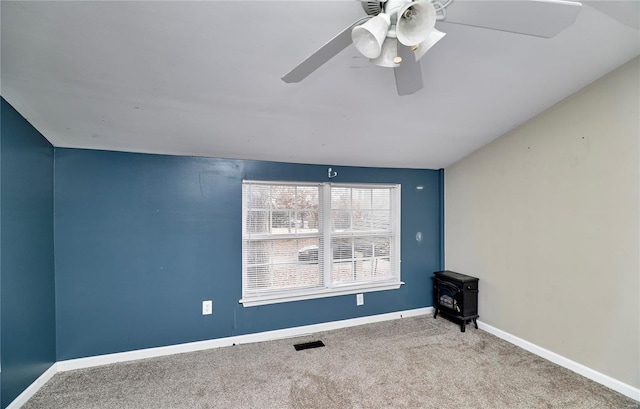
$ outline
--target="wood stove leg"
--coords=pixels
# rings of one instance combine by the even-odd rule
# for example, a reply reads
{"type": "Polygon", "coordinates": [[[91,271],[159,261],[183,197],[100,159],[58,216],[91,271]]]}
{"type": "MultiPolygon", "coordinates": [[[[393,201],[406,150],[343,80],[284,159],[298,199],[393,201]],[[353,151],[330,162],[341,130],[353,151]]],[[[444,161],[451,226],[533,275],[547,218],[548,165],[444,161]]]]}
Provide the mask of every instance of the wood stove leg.
{"type": "Polygon", "coordinates": [[[438,309],[437,306],[435,309],[434,318],[435,320],[438,314],[438,309]]]}
{"type": "Polygon", "coordinates": [[[461,332],[465,332],[466,328],[466,322],[468,321],[463,319],[461,325],[461,332]]]}
{"type": "Polygon", "coordinates": [[[476,329],[478,329],[478,325],[476,319],[477,318],[473,318],[473,322],[475,326],[476,329]]]}

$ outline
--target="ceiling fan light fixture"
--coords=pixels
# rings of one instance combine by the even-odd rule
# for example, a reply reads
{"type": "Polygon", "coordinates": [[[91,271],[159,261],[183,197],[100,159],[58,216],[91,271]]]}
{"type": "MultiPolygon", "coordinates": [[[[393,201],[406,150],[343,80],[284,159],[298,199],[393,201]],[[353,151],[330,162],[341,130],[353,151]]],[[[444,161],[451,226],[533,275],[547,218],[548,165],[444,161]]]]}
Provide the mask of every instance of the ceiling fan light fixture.
{"type": "Polygon", "coordinates": [[[427,0],[420,0],[413,2],[408,2],[401,7],[398,11],[396,28],[398,41],[407,46],[412,46],[420,43],[426,40],[432,30],[434,30],[437,15],[435,8],[431,2],[427,0]]]}
{"type": "Polygon", "coordinates": [[[554,36],[574,22],[582,6],[581,2],[564,0],[456,1],[454,8],[449,7],[455,0],[360,0],[366,15],[346,27],[321,47],[281,78],[286,83],[299,82],[353,43],[360,53],[370,59],[373,64],[393,68],[398,95],[410,95],[424,87],[420,59],[446,34],[435,29],[436,21],[443,20],[450,23],[548,38],[554,36]]]}
{"type": "Polygon", "coordinates": [[[370,59],[371,63],[378,66],[382,67],[393,68],[398,67],[402,59],[398,55],[398,46],[396,38],[387,37],[384,41],[382,47],[381,53],[378,57],[374,59],[370,59]]]}
{"type": "Polygon", "coordinates": [[[419,44],[414,48],[412,46],[416,60],[419,61],[426,53],[432,47],[447,34],[436,29],[433,29],[429,35],[426,40],[419,44]]]}
{"type": "Polygon", "coordinates": [[[382,49],[382,45],[387,35],[390,25],[390,16],[384,13],[380,13],[366,22],[353,28],[351,33],[353,43],[357,50],[363,55],[368,58],[373,59],[377,58],[381,53],[382,49]]]}

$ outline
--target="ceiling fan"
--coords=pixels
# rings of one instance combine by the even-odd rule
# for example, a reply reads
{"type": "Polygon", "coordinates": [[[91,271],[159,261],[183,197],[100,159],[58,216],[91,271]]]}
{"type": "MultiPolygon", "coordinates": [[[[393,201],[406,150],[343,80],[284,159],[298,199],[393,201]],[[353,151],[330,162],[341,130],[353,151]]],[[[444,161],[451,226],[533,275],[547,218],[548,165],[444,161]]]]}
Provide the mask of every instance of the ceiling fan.
{"type": "Polygon", "coordinates": [[[440,21],[548,38],[554,36],[572,24],[583,6],[580,2],[563,0],[384,0],[380,1],[361,1],[366,16],[352,23],[314,53],[281,78],[285,83],[293,83],[301,81],[352,43],[361,54],[370,59],[373,64],[394,69],[398,95],[410,95],[423,88],[420,60],[430,48],[446,35],[435,28],[436,21],[440,21]]]}

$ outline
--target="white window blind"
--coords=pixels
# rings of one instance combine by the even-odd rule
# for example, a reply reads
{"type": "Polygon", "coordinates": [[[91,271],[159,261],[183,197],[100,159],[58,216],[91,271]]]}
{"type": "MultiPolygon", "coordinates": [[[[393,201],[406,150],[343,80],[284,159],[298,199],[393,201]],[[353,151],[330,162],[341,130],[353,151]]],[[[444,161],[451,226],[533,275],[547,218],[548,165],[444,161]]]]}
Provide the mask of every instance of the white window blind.
{"type": "Polygon", "coordinates": [[[242,267],[242,303],[246,306],[394,288],[400,287],[400,202],[399,185],[364,185],[291,183],[286,182],[243,181],[242,267]]]}

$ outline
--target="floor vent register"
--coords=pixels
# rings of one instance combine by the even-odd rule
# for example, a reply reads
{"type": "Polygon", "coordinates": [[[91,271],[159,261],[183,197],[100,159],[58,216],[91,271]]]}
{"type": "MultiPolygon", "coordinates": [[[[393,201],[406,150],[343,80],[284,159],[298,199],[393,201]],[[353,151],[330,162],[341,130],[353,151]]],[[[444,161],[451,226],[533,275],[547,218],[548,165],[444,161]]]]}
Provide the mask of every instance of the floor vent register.
{"type": "Polygon", "coordinates": [[[326,345],[321,341],[319,340],[315,341],[297,344],[294,345],[295,350],[297,351],[314,348],[323,347],[326,345]]]}

